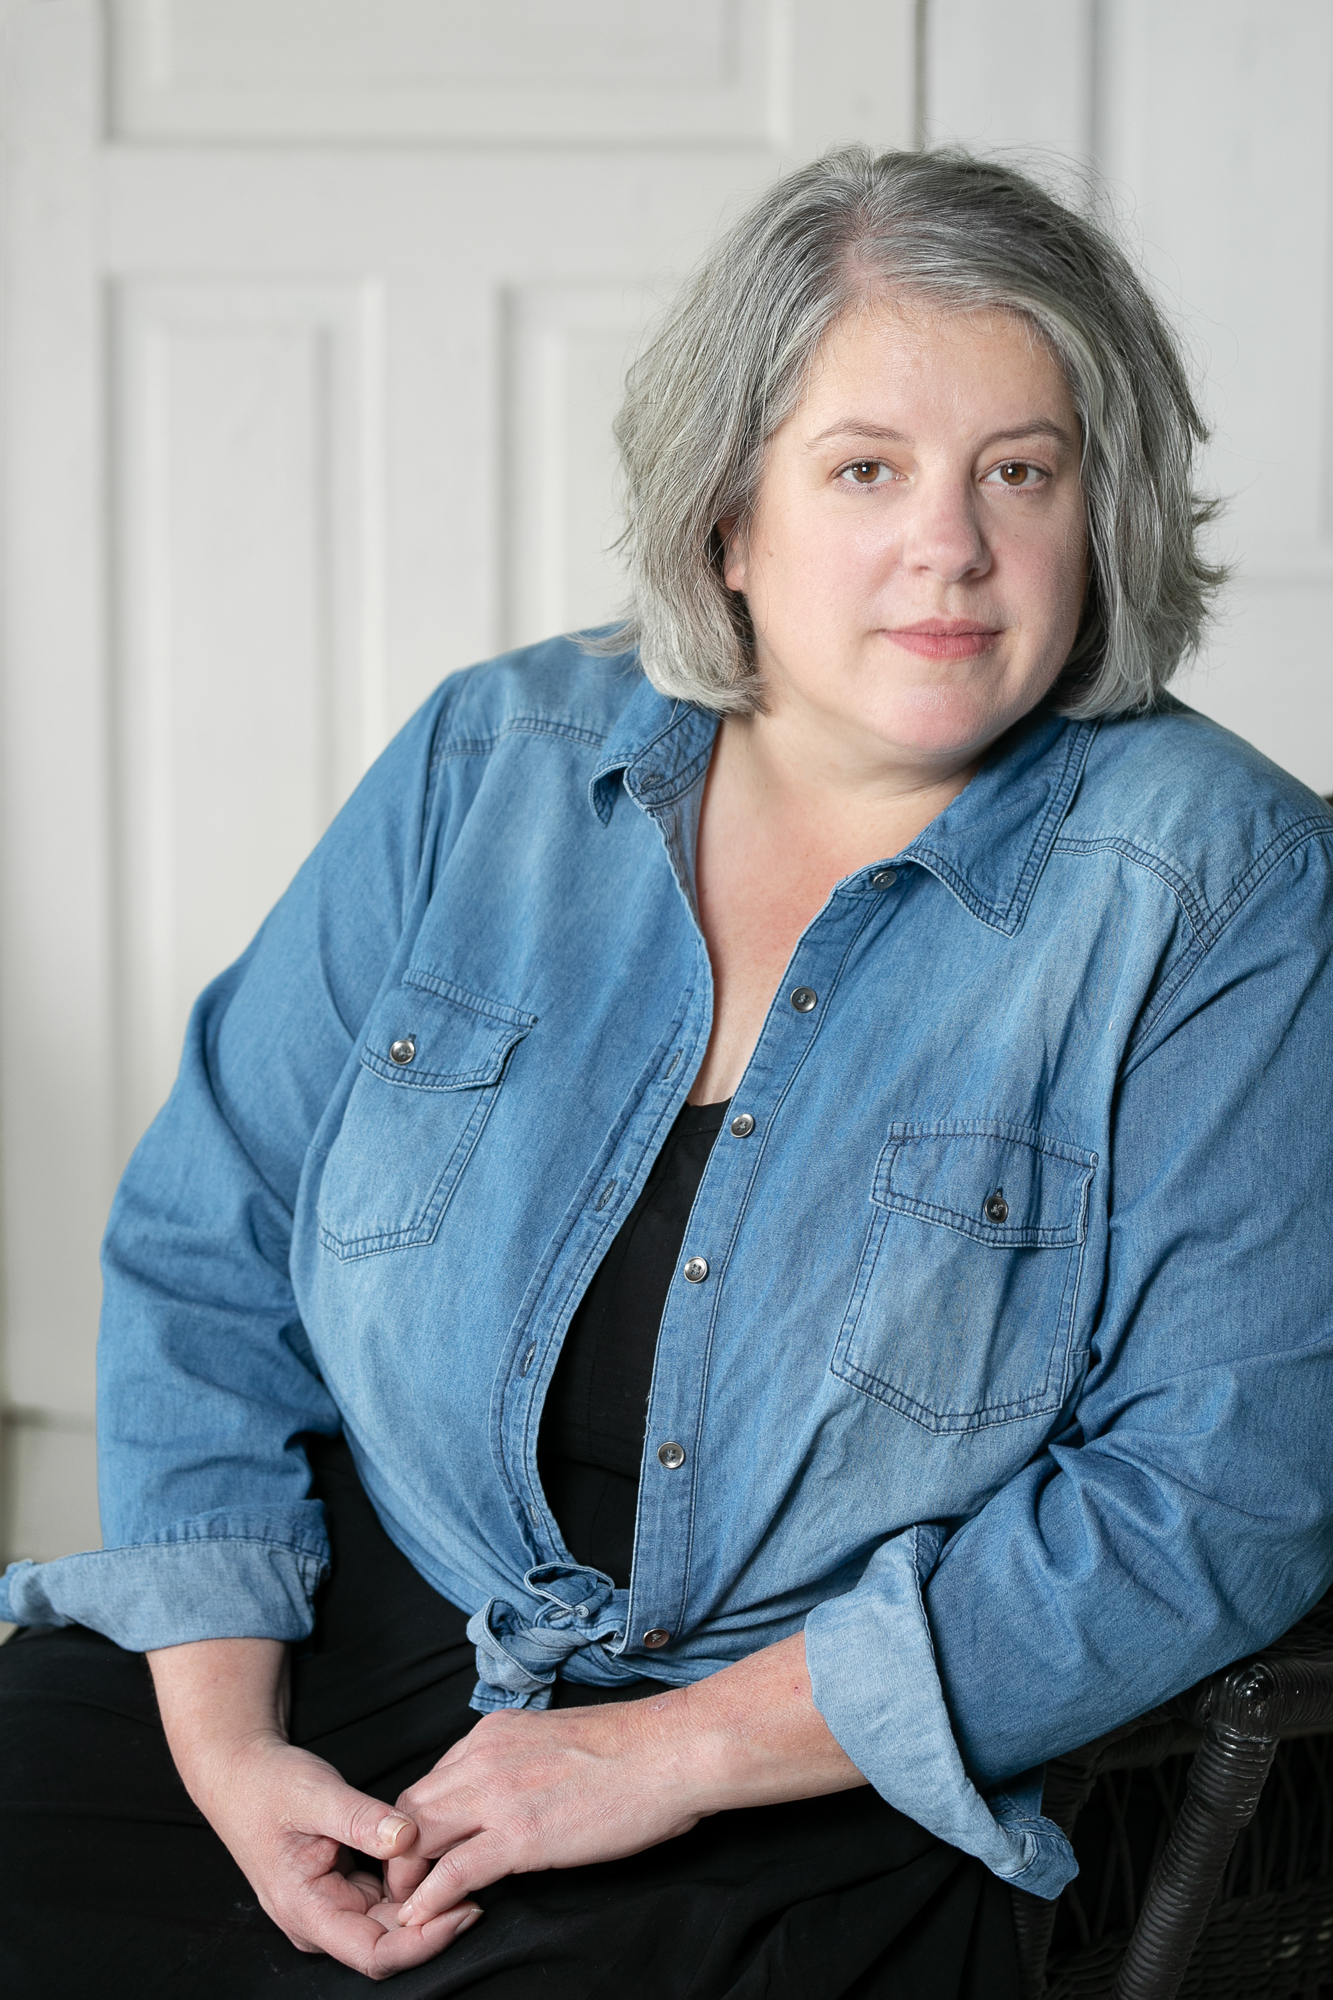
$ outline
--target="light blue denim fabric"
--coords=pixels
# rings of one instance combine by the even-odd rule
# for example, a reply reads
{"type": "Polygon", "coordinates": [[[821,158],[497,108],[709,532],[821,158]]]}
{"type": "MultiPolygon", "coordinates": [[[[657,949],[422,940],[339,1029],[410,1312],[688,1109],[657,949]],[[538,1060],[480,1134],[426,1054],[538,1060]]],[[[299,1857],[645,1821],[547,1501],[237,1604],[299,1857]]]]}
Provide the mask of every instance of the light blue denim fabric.
{"type": "Polygon", "coordinates": [[[1290,1624],[1333,1579],[1333,995],[1329,817],[1319,801],[1240,742],[1183,708],[1099,726],[1034,714],[908,849],[842,881],[799,942],[734,1101],[755,1129],[716,1140],[683,1245],[708,1276],[671,1286],[652,1385],[630,1591],[573,1560],[537,1481],[537,1425],[566,1326],[685,1098],[710,1035],[711,971],[693,910],[693,837],[716,718],[654,694],[629,660],[593,660],[562,640],[450,679],[378,762],[242,959],[207,990],[193,1015],[178,1085],[126,1172],[107,1237],[100,1424],[105,1552],[10,1568],[0,1614],[26,1622],[82,1621],[137,1649],[219,1634],[301,1637],[327,1547],[298,1433],[344,1428],[383,1524],[426,1579],[474,1617],[482,1706],[543,1704],[555,1674],[599,1684],[644,1673],[685,1684],[803,1628],[817,1703],[850,1756],[893,1804],[1027,1888],[1053,1895],[1073,1869],[1066,1844],[1037,1814],[1034,1766],[1157,1702],[1290,1624]]]}

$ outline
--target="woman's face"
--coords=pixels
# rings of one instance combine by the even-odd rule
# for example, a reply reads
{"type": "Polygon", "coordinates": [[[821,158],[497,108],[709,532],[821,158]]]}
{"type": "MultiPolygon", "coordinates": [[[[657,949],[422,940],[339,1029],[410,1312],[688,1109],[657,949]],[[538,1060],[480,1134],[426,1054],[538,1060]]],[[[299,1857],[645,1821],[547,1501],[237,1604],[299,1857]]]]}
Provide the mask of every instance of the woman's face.
{"type": "Polygon", "coordinates": [[[728,544],[724,580],[746,596],[770,715],[842,740],[875,763],[941,773],[964,768],[1050,689],[1073,645],[1086,585],[1086,525],[1079,480],[1080,428],[1062,370],[1028,324],[1002,312],[965,313],[886,301],[849,314],[832,329],[815,364],[804,400],[771,439],[753,518],[728,544]]]}

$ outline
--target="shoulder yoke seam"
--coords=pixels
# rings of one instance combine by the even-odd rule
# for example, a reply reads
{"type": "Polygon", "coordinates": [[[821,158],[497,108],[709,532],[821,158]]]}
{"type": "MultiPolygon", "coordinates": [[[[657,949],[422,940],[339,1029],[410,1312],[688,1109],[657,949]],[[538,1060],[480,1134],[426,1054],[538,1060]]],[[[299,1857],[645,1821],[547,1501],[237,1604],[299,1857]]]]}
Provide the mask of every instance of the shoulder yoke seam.
{"type": "Polygon", "coordinates": [[[1215,911],[1211,912],[1204,932],[1197,935],[1195,947],[1182,953],[1125,1052],[1123,1075],[1131,1070],[1164,1012],[1267,876],[1306,839],[1319,837],[1328,842],[1333,830],[1322,816],[1308,815],[1279,834],[1262,850],[1215,911]]]}
{"type": "Polygon", "coordinates": [[[516,734],[548,736],[600,750],[606,740],[606,734],[560,718],[524,713],[508,717],[489,732],[466,736],[446,736],[438,743],[433,762],[437,764],[449,758],[486,755],[507,737],[516,734]]]}
{"type": "Polygon", "coordinates": [[[1088,837],[1063,835],[1055,842],[1053,851],[1080,854],[1114,851],[1157,876],[1175,897],[1197,938],[1202,942],[1208,928],[1209,913],[1193,890],[1187,878],[1162,857],[1123,836],[1112,835],[1088,837]]]}
{"type": "Polygon", "coordinates": [[[1211,945],[1271,868],[1308,836],[1333,836],[1333,828],[1325,818],[1311,814],[1283,829],[1258,854],[1215,909],[1204,902],[1188,878],[1161,855],[1142,847],[1127,837],[1115,835],[1091,836],[1062,835],[1055,844],[1055,851],[1083,854],[1114,850],[1155,875],[1172,891],[1202,947],[1211,945]]]}

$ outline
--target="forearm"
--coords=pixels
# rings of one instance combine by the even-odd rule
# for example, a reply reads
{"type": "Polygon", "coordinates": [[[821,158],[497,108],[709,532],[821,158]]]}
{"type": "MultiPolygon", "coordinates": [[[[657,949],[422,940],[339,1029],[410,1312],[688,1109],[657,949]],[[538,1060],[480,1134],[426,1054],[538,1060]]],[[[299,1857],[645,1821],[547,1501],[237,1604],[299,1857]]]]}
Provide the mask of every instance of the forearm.
{"type": "Polygon", "coordinates": [[[855,1788],[868,1782],[839,1745],[815,1705],[806,1661],[804,1635],[798,1633],[686,1688],[624,1707],[625,1722],[643,1731],[645,1752],[674,1761],[703,1812],[781,1802],[855,1788]]]}
{"type": "Polygon", "coordinates": [[[236,1752],[261,1741],[285,1741],[287,1688],[286,1647],[275,1639],[242,1638],[199,1641],[149,1652],[146,1656],[152,1674],[163,1726],[176,1766],[191,1796],[205,1813],[236,1752]]]}

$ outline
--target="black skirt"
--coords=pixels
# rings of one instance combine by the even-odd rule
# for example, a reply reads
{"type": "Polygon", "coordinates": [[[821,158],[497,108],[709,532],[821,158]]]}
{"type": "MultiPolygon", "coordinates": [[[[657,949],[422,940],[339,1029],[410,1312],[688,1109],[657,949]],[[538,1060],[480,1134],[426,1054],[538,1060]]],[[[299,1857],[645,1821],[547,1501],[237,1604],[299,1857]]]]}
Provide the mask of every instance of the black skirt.
{"type": "MultiPolygon", "coordinates": [[[[508,1878],[477,1894],[486,1916],[440,1957],[391,1981],[395,2000],[610,2000],[639,1985],[657,2000],[1017,2000],[1018,1980],[1008,1891],[977,1862],[942,1844],[866,1789],[808,1801],[716,1814],[679,1838],[622,1861],[508,1878]]],[[[7,1907],[0,1928],[0,1991],[19,2000],[341,2000],[376,1984],[331,1960],[299,1953],[262,1912],[248,1883],[186,1795],[164,1742],[145,1660],[82,1628],[21,1630],[0,1652],[0,1878],[7,1907]]],[[[467,1704],[476,1675],[463,1615],[428,1586],[382,1532],[342,1444],[313,1443],[317,1485],[328,1514],[335,1565],[317,1603],[315,1633],[293,1656],[292,1739],[331,1761],[352,1784],[391,1802],[478,1720],[467,1704]]],[[[658,1685],[644,1680],[614,1694],[561,1685],[559,1706],[648,1694],[658,1685]]]]}

